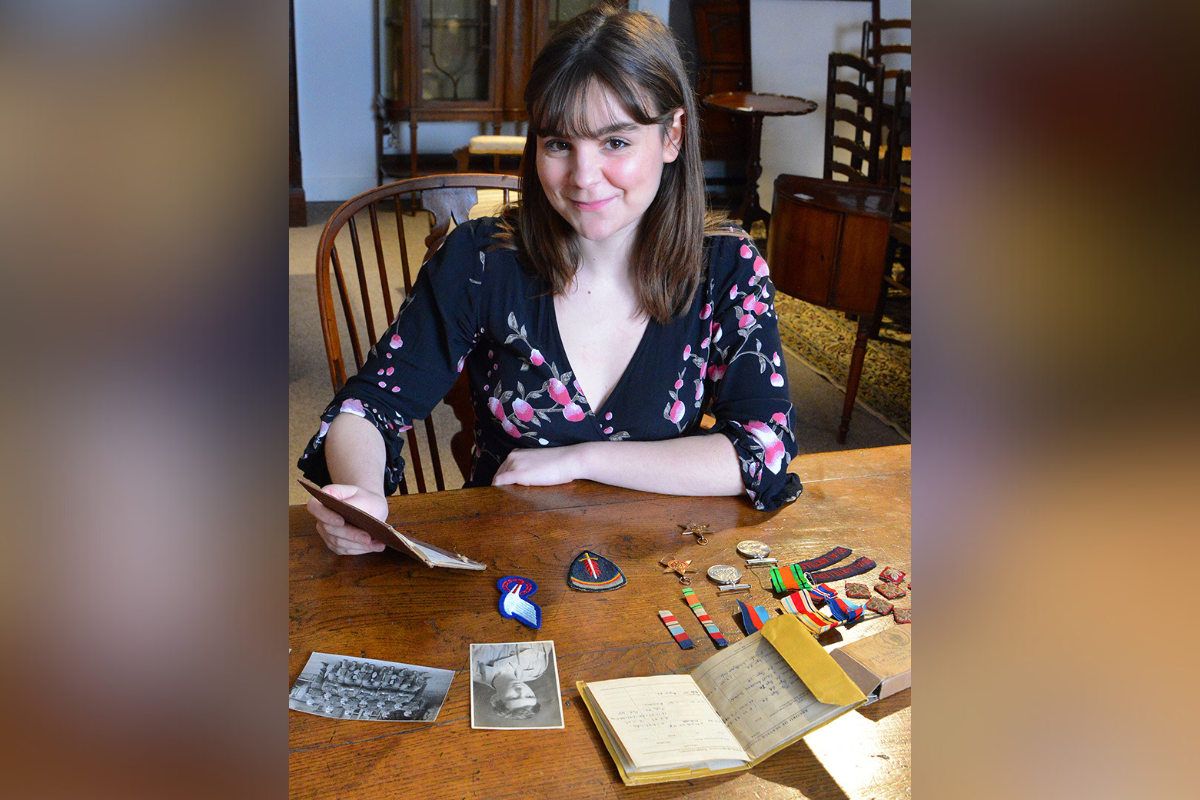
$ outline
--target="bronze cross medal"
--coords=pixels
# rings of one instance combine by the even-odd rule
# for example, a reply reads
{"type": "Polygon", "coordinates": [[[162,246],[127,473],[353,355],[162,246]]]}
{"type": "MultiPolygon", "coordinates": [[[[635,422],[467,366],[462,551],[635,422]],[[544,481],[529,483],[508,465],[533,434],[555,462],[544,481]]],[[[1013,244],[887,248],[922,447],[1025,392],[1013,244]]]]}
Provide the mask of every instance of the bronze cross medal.
{"type": "Polygon", "coordinates": [[[678,525],[682,530],[681,535],[694,535],[696,538],[696,543],[700,545],[707,545],[708,541],[705,534],[712,532],[708,524],[701,525],[691,522],[686,525],[678,525]]]}
{"type": "Polygon", "coordinates": [[[685,574],[689,572],[696,574],[697,570],[688,568],[693,560],[680,561],[675,557],[671,557],[666,559],[661,560],[660,564],[666,567],[663,574],[674,572],[680,576],[679,582],[684,585],[690,585],[691,581],[685,574]]]}

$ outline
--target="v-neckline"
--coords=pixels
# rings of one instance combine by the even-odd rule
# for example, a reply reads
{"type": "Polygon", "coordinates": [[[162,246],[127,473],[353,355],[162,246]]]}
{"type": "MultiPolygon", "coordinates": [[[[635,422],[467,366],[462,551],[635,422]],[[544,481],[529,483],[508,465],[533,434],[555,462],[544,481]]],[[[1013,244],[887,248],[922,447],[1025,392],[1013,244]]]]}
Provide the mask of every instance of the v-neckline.
{"type": "MultiPolygon", "coordinates": [[[[604,427],[601,422],[601,412],[612,403],[613,399],[629,378],[631,369],[642,353],[647,344],[651,327],[657,323],[652,319],[648,319],[637,346],[629,359],[617,381],[599,407],[594,406],[580,386],[580,393],[599,428],[604,427]]],[[[573,380],[577,381],[578,377],[571,362],[559,329],[557,311],[552,292],[545,295],[549,305],[551,327],[558,351],[562,354],[563,361],[573,380]]]]}

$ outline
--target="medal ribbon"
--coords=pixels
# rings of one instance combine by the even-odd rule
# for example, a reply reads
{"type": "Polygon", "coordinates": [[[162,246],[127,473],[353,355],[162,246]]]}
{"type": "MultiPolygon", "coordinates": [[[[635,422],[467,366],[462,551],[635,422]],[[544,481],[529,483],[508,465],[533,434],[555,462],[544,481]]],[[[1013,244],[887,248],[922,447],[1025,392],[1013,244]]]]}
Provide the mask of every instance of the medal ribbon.
{"type": "Polygon", "coordinates": [[[800,562],[798,565],[803,572],[810,572],[827,568],[849,556],[852,552],[850,549],[838,546],[825,554],[816,558],[809,560],[800,562]]]}
{"type": "Polygon", "coordinates": [[[728,645],[727,641],[713,622],[702,604],[696,596],[694,590],[690,588],[684,588],[682,593],[685,600],[714,642],[719,649],[728,645]]]}

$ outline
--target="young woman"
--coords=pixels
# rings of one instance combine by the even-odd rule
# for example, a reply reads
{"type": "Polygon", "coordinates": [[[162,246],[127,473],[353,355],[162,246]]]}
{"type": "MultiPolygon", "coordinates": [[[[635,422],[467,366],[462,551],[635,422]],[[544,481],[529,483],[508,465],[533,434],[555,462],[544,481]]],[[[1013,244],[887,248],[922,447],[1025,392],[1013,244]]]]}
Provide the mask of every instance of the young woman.
{"type": "MultiPolygon", "coordinates": [[[[646,491],[686,495],[747,495],[760,510],[773,510],[800,495],[800,481],[786,469],[795,452],[793,421],[767,266],[748,235],[706,218],[696,101],[673,36],[657,16],[594,8],[561,27],[534,63],[524,97],[530,121],[522,168],[523,198],[496,217],[458,225],[420,274],[411,294],[357,376],[350,379],[322,416],[321,427],[298,464],[307,477],[376,517],[386,520],[387,500],[403,473],[402,432],[429,413],[465,367],[476,412],[476,449],[467,485],[549,485],[584,479],[646,491]],[[710,431],[699,428],[704,410],[718,420],[710,431]]],[[[357,554],[384,548],[314,500],[308,506],[328,547],[339,554],[357,554]]]]}

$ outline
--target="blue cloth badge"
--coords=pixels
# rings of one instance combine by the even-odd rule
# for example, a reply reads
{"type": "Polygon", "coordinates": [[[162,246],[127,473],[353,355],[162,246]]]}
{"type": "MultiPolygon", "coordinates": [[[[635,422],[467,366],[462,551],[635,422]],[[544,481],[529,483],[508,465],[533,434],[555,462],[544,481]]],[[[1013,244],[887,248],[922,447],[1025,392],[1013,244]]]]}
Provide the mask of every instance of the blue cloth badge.
{"type": "Polygon", "coordinates": [[[530,595],[537,591],[537,585],[532,580],[518,576],[508,576],[498,580],[497,587],[501,593],[499,604],[499,610],[502,617],[512,619],[516,619],[527,626],[534,629],[540,629],[541,623],[541,608],[526,599],[530,595]]]}

